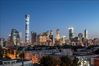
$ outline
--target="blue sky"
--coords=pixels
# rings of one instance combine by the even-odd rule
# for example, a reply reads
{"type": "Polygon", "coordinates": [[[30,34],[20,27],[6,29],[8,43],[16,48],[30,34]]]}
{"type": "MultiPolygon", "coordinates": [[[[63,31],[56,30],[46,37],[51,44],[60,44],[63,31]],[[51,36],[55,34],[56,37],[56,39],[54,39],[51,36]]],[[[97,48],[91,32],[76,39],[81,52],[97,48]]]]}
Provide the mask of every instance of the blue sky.
{"type": "Polygon", "coordinates": [[[25,22],[24,18],[25,14],[30,14],[30,31],[38,32],[38,33],[52,29],[56,29],[59,28],[61,32],[61,35],[68,35],[68,27],[69,27],[73,26],[75,29],[75,34],[79,33],[80,32],[84,32],[82,31],[86,28],[89,32],[89,35],[92,37],[99,37],[99,6],[99,1],[97,0],[0,0],[0,37],[4,37],[4,38],[8,37],[9,34],[12,28],[14,28],[18,30],[18,31],[23,33],[24,36],[25,28],[25,22]]]}

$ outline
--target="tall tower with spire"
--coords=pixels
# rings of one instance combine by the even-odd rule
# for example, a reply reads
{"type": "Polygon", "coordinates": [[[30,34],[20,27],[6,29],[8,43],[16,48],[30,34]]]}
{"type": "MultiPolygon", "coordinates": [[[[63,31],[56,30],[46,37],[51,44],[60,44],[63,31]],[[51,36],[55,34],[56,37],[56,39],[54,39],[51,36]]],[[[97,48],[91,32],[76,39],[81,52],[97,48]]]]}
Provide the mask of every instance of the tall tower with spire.
{"type": "Polygon", "coordinates": [[[29,44],[29,31],[30,33],[29,28],[30,17],[31,16],[27,14],[26,16],[25,14],[25,43],[28,44],[29,44]]]}

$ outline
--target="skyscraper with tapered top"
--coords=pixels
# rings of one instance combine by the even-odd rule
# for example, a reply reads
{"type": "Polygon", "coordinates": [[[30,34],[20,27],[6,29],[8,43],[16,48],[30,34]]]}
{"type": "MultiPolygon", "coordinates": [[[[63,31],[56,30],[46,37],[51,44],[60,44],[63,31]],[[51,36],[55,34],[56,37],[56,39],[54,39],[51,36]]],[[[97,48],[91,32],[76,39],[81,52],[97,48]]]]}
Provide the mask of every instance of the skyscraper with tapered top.
{"type": "Polygon", "coordinates": [[[29,44],[30,40],[29,42],[29,31],[30,33],[29,29],[30,17],[31,16],[27,14],[26,16],[25,14],[25,44],[29,44]]]}

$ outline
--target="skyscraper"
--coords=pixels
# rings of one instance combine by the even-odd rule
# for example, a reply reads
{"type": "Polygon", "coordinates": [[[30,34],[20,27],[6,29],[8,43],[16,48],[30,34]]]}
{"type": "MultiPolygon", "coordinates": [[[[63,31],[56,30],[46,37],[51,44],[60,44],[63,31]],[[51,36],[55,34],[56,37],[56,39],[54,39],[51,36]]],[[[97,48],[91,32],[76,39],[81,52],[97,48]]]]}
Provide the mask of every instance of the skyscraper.
{"type": "Polygon", "coordinates": [[[85,28],[84,33],[84,38],[87,39],[88,39],[88,32],[85,28]]]}
{"type": "Polygon", "coordinates": [[[56,33],[56,40],[59,40],[60,38],[59,28],[58,30],[57,28],[56,33]]]}
{"type": "Polygon", "coordinates": [[[56,31],[56,34],[55,43],[56,45],[60,44],[60,33],[58,28],[56,31]]]}
{"type": "Polygon", "coordinates": [[[49,35],[48,45],[53,46],[53,33],[51,29],[49,35]]]}
{"type": "Polygon", "coordinates": [[[4,38],[0,38],[0,47],[5,47],[6,46],[5,41],[5,39],[4,38]]]}
{"type": "Polygon", "coordinates": [[[52,43],[53,41],[53,34],[52,30],[50,30],[49,39],[51,39],[52,43]]]}
{"type": "Polygon", "coordinates": [[[66,36],[62,36],[60,41],[62,42],[59,44],[64,45],[65,44],[66,36]]]}
{"type": "Polygon", "coordinates": [[[20,37],[19,33],[16,29],[12,29],[11,32],[11,41],[12,45],[19,45],[20,43],[20,37]]]}
{"type": "Polygon", "coordinates": [[[30,15],[25,15],[25,43],[28,44],[29,44],[29,25],[30,19],[30,15]]]}
{"type": "Polygon", "coordinates": [[[37,33],[35,32],[31,32],[31,43],[33,44],[37,42],[37,33]]]}
{"type": "Polygon", "coordinates": [[[48,33],[46,32],[41,33],[39,36],[38,35],[40,45],[47,45],[48,35],[48,33]]]}
{"type": "Polygon", "coordinates": [[[67,29],[69,29],[69,39],[72,40],[70,39],[74,38],[74,29],[75,28],[71,27],[67,29]]]}

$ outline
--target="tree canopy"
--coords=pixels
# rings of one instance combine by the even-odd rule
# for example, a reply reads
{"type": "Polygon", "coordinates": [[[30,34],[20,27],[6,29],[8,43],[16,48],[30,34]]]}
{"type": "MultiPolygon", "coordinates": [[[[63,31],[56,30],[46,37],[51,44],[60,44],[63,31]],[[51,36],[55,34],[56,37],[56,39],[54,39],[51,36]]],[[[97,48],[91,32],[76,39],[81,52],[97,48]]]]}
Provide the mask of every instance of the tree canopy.
{"type": "Polygon", "coordinates": [[[40,62],[41,66],[79,66],[80,62],[79,64],[79,59],[75,57],[71,59],[70,57],[66,56],[59,57],[55,56],[45,56],[41,58],[40,62]]]}

